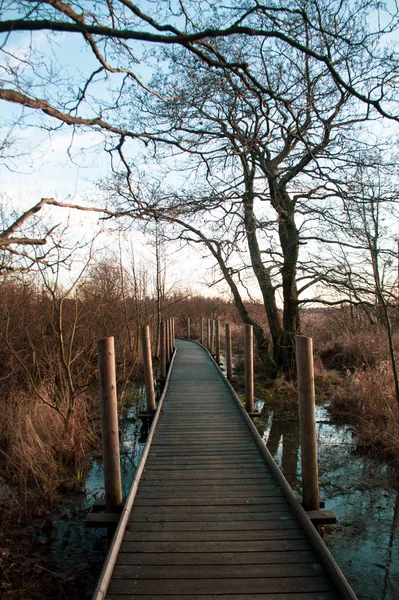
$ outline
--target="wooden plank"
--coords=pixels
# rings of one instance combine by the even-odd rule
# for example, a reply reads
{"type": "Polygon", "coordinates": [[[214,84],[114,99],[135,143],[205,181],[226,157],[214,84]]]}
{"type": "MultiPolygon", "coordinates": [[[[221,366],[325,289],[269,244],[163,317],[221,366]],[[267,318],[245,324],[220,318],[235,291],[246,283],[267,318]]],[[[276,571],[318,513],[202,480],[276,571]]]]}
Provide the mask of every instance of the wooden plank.
{"type": "Polygon", "coordinates": [[[277,504],[279,503],[286,504],[286,501],[283,495],[277,489],[275,493],[280,493],[281,497],[275,496],[271,497],[263,496],[246,497],[242,498],[205,498],[178,498],[174,497],[170,498],[142,498],[139,491],[135,502],[136,506],[146,506],[150,507],[155,506],[184,506],[188,505],[195,506],[245,506],[252,505],[261,506],[264,504],[277,504]]]}
{"type": "Polygon", "coordinates": [[[135,507],[131,514],[130,521],[136,521],[157,522],[161,520],[170,522],[172,523],[176,521],[183,523],[192,521],[200,523],[206,519],[207,524],[216,521],[246,521],[267,520],[292,517],[292,512],[285,504],[277,505],[270,504],[260,507],[256,505],[245,508],[245,506],[211,506],[193,507],[189,506],[183,507],[153,507],[149,512],[146,506],[142,507],[135,507]]]}
{"type": "Polygon", "coordinates": [[[227,518],[231,518],[232,514],[243,516],[250,519],[256,519],[257,515],[261,515],[267,513],[276,514],[280,513],[293,515],[290,508],[286,503],[276,504],[265,504],[259,507],[257,504],[220,505],[202,506],[152,506],[150,511],[146,506],[135,506],[131,514],[131,518],[137,518],[142,515],[150,520],[153,518],[159,519],[159,515],[165,515],[165,518],[172,519],[174,515],[178,515],[182,521],[194,515],[197,520],[205,520],[209,521],[214,518],[222,519],[224,514],[227,518]]]}
{"type": "MultiPolygon", "coordinates": [[[[313,592],[301,593],[294,592],[292,593],[277,594],[271,593],[262,593],[226,595],[202,594],[189,594],[184,596],[184,600],[338,600],[337,595],[331,592],[324,592],[321,596],[319,592],[311,593],[313,592]]],[[[141,600],[149,597],[141,594],[107,594],[107,600],[141,600]]],[[[173,594],[163,595],[153,594],[150,600],[182,600],[182,596],[173,594]]]]}
{"type": "MultiPolygon", "coordinates": [[[[252,460],[252,458],[259,458],[261,456],[258,450],[252,446],[249,446],[241,449],[240,453],[231,450],[231,448],[220,448],[217,450],[210,448],[200,453],[207,457],[220,457],[241,462],[243,466],[248,466],[248,460],[252,460]]],[[[167,451],[155,448],[153,450],[149,459],[170,459],[174,449],[171,446],[167,451]]],[[[176,459],[182,456],[191,456],[187,453],[184,453],[180,452],[176,452],[176,459]]],[[[196,456],[198,461],[198,453],[193,451],[190,455],[196,456]]],[[[262,464],[264,465],[264,459],[262,464]]]]}
{"type": "Polygon", "coordinates": [[[177,440],[173,442],[165,443],[162,441],[154,441],[154,450],[169,451],[167,450],[185,452],[188,450],[192,451],[206,452],[223,450],[224,452],[229,451],[239,456],[240,451],[248,448],[250,442],[246,441],[245,442],[232,440],[230,441],[224,441],[222,440],[217,442],[213,441],[195,442],[191,440],[180,442],[177,440]]]}
{"type": "MultiPolygon", "coordinates": [[[[153,483],[155,488],[156,483],[178,481],[182,482],[195,481],[218,481],[226,480],[240,482],[240,475],[236,472],[228,472],[222,469],[218,470],[214,469],[204,469],[200,470],[188,469],[184,470],[173,470],[157,472],[153,471],[147,471],[144,477],[144,481],[148,483],[153,483]]],[[[260,473],[250,473],[254,482],[262,482],[264,479],[260,473]]]]}
{"type": "Polygon", "coordinates": [[[282,578],[262,578],[222,579],[173,579],[160,581],[154,580],[128,580],[112,579],[109,590],[110,593],[130,593],[133,587],[136,594],[152,595],[156,593],[171,594],[208,594],[216,591],[220,594],[255,593],[265,588],[271,593],[286,593],[329,592],[334,590],[326,577],[284,577],[282,578]]]}
{"type": "MultiPolygon", "coordinates": [[[[245,462],[248,461],[239,460],[235,457],[227,456],[219,456],[215,455],[203,457],[200,464],[198,462],[198,457],[192,456],[170,457],[167,456],[154,458],[148,461],[147,470],[153,469],[164,470],[190,468],[194,466],[199,469],[204,468],[219,468],[236,470],[245,468],[245,462]]],[[[255,455],[250,456],[251,465],[256,466],[262,466],[263,464],[262,460],[255,455]]],[[[273,477],[268,474],[266,475],[275,481],[273,477]]]]}
{"type": "Polygon", "coordinates": [[[242,432],[242,424],[238,419],[234,425],[233,423],[227,424],[220,419],[216,419],[214,416],[211,423],[207,425],[203,423],[202,419],[196,424],[189,422],[189,418],[185,423],[180,424],[175,421],[168,423],[164,423],[157,428],[158,433],[174,434],[178,435],[183,434],[189,434],[195,435],[205,433],[212,433],[216,432],[222,434],[234,434],[242,432]]]}
{"type": "Polygon", "coordinates": [[[165,476],[165,470],[149,468],[145,470],[143,477],[143,481],[153,481],[155,486],[156,482],[160,482],[164,480],[168,481],[173,480],[205,479],[209,481],[214,480],[231,479],[233,474],[235,479],[239,480],[243,477],[250,478],[257,480],[263,481],[265,477],[265,470],[262,468],[258,469],[252,468],[248,468],[247,470],[239,469],[232,469],[228,470],[224,468],[218,469],[211,467],[200,469],[195,469],[193,468],[188,470],[178,469],[169,470],[165,476]]]}
{"type": "Polygon", "coordinates": [[[305,539],[281,540],[262,540],[238,541],[232,540],[228,541],[174,542],[147,542],[123,541],[121,545],[121,552],[141,552],[146,553],[163,552],[173,554],[173,553],[224,552],[233,552],[237,553],[244,552],[277,552],[300,550],[310,550],[311,546],[309,542],[305,539]]]}
{"type": "Polygon", "coordinates": [[[319,525],[334,524],[338,521],[335,515],[332,511],[326,510],[319,510],[315,511],[307,511],[307,515],[314,525],[319,525]]]}
{"type": "MultiPolygon", "coordinates": [[[[212,490],[215,486],[217,481],[216,479],[209,480],[205,478],[198,478],[194,476],[193,478],[175,479],[172,476],[169,480],[167,473],[164,478],[159,481],[159,489],[161,489],[168,486],[175,489],[177,493],[180,488],[189,489],[197,488],[200,490],[208,487],[212,490]]],[[[255,487],[263,486],[268,487],[273,486],[273,480],[269,479],[264,480],[260,479],[255,481],[248,478],[243,480],[238,477],[234,478],[234,473],[232,472],[229,479],[223,478],[223,486],[231,490],[237,487],[246,487],[250,486],[255,487]]],[[[142,483],[142,489],[154,489],[152,483],[152,479],[150,476],[142,483]]],[[[188,467],[185,471],[190,472],[193,470],[188,467]]]]}
{"type": "MultiPolygon", "coordinates": [[[[264,461],[260,463],[258,460],[259,456],[254,450],[247,450],[241,451],[239,455],[235,452],[221,449],[218,453],[214,450],[195,452],[188,450],[186,452],[176,451],[171,448],[165,451],[158,452],[151,457],[151,461],[149,461],[148,466],[152,466],[152,460],[158,461],[160,459],[164,461],[160,464],[160,468],[164,468],[165,462],[172,464],[175,459],[177,463],[183,459],[188,465],[195,459],[199,469],[203,463],[212,462],[212,460],[219,459],[220,464],[229,463],[239,463],[237,467],[247,469],[254,460],[254,466],[264,466],[264,461]]],[[[268,472],[265,468],[265,473],[268,472]]]]}
{"type": "Polygon", "coordinates": [[[236,479],[224,480],[222,490],[218,483],[210,483],[203,481],[198,482],[196,481],[179,481],[171,486],[170,482],[165,480],[158,484],[155,491],[153,487],[150,483],[144,481],[140,488],[142,493],[150,493],[155,494],[159,492],[165,493],[172,492],[181,494],[183,490],[192,493],[215,492],[219,493],[224,492],[231,494],[242,492],[252,492],[258,490],[264,492],[271,490],[275,490],[275,483],[271,480],[256,482],[250,480],[246,483],[236,479]]]}
{"type": "Polygon", "coordinates": [[[114,572],[114,579],[152,579],[156,580],[179,579],[227,579],[250,578],[260,578],[271,577],[275,578],[288,577],[304,577],[319,576],[322,569],[320,563],[314,562],[306,562],[304,563],[296,563],[260,565],[259,564],[251,565],[193,565],[187,570],[187,566],[177,565],[156,566],[152,565],[145,566],[139,565],[116,565],[114,572]]]}
{"type": "MultiPolygon", "coordinates": [[[[182,441],[186,444],[196,444],[205,442],[210,444],[223,445],[227,444],[232,445],[236,444],[245,445],[255,450],[259,453],[258,449],[254,447],[249,437],[248,437],[242,433],[232,432],[226,432],[220,429],[211,429],[207,428],[207,431],[190,432],[190,428],[188,423],[186,432],[180,431],[172,431],[166,434],[160,431],[157,432],[156,444],[160,444],[160,440],[166,440],[166,444],[182,441]]],[[[193,420],[199,417],[193,416],[193,420]]]]}
{"type": "Polygon", "coordinates": [[[245,521],[238,521],[234,519],[222,521],[200,522],[198,518],[194,521],[170,521],[160,520],[153,522],[144,521],[144,522],[131,521],[127,530],[134,532],[139,531],[151,531],[155,532],[166,531],[183,531],[187,532],[194,531],[196,532],[201,531],[213,532],[220,531],[258,531],[264,529],[270,530],[292,528],[298,525],[296,519],[280,518],[266,519],[254,521],[249,520],[245,521]]]}
{"type": "Polygon", "coordinates": [[[115,526],[119,521],[120,517],[120,513],[103,513],[97,512],[95,513],[89,513],[86,515],[85,526],[90,528],[101,527],[115,526]]]}
{"type": "Polygon", "coordinates": [[[306,550],[280,551],[269,552],[261,551],[234,553],[236,552],[215,552],[165,553],[157,552],[135,553],[121,552],[118,558],[118,565],[150,565],[154,566],[167,565],[171,566],[182,565],[188,566],[203,565],[259,565],[278,564],[282,563],[287,564],[296,564],[312,562],[317,562],[317,557],[314,550],[306,550]]]}
{"type": "Polygon", "coordinates": [[[124,538],[126,542],[134,541],[141,542],[203,542],[215,542],[220,541],[224,542],[233,541],[251,541],[282,540],[300,540],[306,537],[302,529],[296,525],[295,527],[287,529],[282,528],[278,529],[248,530],[200,531],[135,531],[131,528],[127,529],[124,538]]]}
{"type": "Polygon", "coordinates": [[[255,496],[257,497],[262,496],[274,497],[273,496],[281,497],[281,492],[272,485],[267,486],[259,484],[258,486],[244,486],[240,487],[232,486],[217,489],[214,485],[212,488],[206,486],[198,487],[199,486],[190,487],[183,485],[176,486],[174,490],[169,486],[157,486],[156,490],[151,485],[143,486],[138,494],[141,499],[146,498],[154,499],[157,498],[173,498],[178,494],[182,499],[199,498],[244,498],[255,496]]]}

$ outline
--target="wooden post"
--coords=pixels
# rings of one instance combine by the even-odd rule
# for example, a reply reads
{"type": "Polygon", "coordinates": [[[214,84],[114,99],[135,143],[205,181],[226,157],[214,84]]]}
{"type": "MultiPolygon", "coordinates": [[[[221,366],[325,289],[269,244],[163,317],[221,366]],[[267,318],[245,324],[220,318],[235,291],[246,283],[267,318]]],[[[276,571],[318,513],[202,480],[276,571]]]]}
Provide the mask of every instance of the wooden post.
{"type": "Polygon", "coordinates": [[[232,348],[231,329],[230,324],[226,324],[225,326],[226,348],[226,362],[227,378],[230,382],[232,379],[232,348]]]}
{"type": "Polygon", "coordinates": [[[191,322],[190,317],[187,317],[187,339],[190,340],[191,338],[191,322]]]}
{"type": "Polygon", "coordinates": [[[199,340],[202,345],[204,342],[204,337],[203,333],[204,325],[204,318],[201,317],[200,322],[200,333],[199,340]]]}
{"type": "Polygon", "coordinates": [[[175,330],[174,319],[172,316],[170,319],[170,344],[171,354],[172,356],[175,344],[175,330]]]}
{"type": "Polygon", "coordinates": [[[210,322],[210,352],[213,356],[214,354],[214,322],[213,318],[210,322]]]}
{"type": "Polygon", "coordinates": [[[210,319],[207,319],[207,335],[206,339],[207,343],[206,345],[208,349],[209,350],[210,350],[211,336],[210,330],[211,332],[210,325],[210,319]]]}
{"type": "Polygon", "coordinates": [[[164,381],[166,378],[166,364],[167,360],[166,355],[167,355],[166,340],[166,324],[163,320],[160,325],[160,379],[164,381]]]}
{"type": "Polygon", "coordinates": [[[167,318],[165,322],[166,330],[166,359],[168,363],[170,360],[171,355],[170,336],[170,320],[168,319],[167,318]]]}
{"type": "Polygon", "coordinates": [[[141,329],[142,355],[143,357],[145,383],[147,402],[147,413],[154,413],[156,409],[153,375],[151,349],[150,332],[149,325],[144,325],[141,329]]]}
{"type": "Polygon", "coordinates": [[[253,329],[252,325],[246,324],[244,327],[244,337],[245,359],[245,386],[246,408],[248,413],[254,413],[254,387],[253,364],[253,329]]]}
{"type": "Polygon", "coordinates": [[[114,513],[120,510],[122,503],[122,495],[119,446],[117,402],[115,364],[114,337],[102,338],[97,342],[98,356],[98,369],[99,377],[103,456],[106,505],[107,512],[114,513]]]}
{"type": "Polygon", "coordinates": [[[315,399],[313,357],[312,338],[301,336],[296,336],[297,375],[298,381],[299,412],[300,424],[301,454],[303,497],[303,506],[307,511],[315,510],[319,510],[319,497],[318,474],[315,399]]]}
{"type": "Polygon", "coordinates": [[[218,365],[220,364],[220,321],[216,319],[215,324],[215,350],[216,356],[215,358],[218,365]]]}
{"type": "Polygon", "coordinates": [[[173,328],[172,319],[170,318],[168,319],[169,325],[169,343],[170,353],[169,357],[171,360],[171,358],[173,351],[173,328]]]}

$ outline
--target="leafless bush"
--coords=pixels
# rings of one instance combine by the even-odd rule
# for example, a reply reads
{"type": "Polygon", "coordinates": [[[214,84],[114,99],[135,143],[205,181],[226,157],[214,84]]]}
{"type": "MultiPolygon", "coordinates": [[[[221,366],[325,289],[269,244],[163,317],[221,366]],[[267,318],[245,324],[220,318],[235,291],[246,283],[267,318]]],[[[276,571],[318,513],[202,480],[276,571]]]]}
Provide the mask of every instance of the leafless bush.
{"type": "Polygon", "coordinates": [[[391,457],[399,464],[399,413],[395,393],[394,383],[389,361],[385,360],[380,362],[377,366],[367,370],[358,370],[348,379],[347,384],[338,387],[332,397],[331,407],[334,413],[351,419],[356,425],[356,438],[359,446],[369,451],[381,453],[391,457]]]}

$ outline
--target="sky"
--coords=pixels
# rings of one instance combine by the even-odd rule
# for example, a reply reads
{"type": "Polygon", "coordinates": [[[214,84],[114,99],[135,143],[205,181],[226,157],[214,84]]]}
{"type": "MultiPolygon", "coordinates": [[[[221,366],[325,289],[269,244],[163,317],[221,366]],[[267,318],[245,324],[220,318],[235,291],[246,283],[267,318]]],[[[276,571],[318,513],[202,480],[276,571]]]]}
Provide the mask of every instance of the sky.
{"type": "MultiPolygon", "coordinates": [[[[0,156],[0,194],[8,212],[20,213],[37,203],[41,198],[49,197],[61,202],[79,204],[86,206],[105,206],[107,201],[99,187],[101,180],[111,173],[109,155],[103,151],[103,135],[90,131],[79,131],[72,133],[71,127],[65,126],[58,130],[50,132],[37,127],[44,122],[38,113],[25,114],[24,125],[14,130],[15,141],[6,158],[0,156]]],[[[204,258],[204,252],[170,243],[168,247],[168,280],[171,288],[186,290],[211,296],[225,294],[226,290],[219,285],[215,288],[208,285],[213,279],[213,260],[204,258]]],[[[119,234],[115,233],[116,225],[112,222],[107,231],[107,224],[99,222],[98,215],[73,211],[65,211],[52,207],[41,211],[49,223],[69,223],[71,236],[77,240],[88,239],[99,227],[103,230],[97,242],[102,251],[97,251],[96,255],[118,254],[119,234]]],[[[76,43],[76,36],[71,44],[69,37],[57,39],[56,48],[49,46],[45,35],[40,32],[35,35],[35,43],[44,56],[56,54],[56,61],[63,64],[66,72],[73,73],[74,69],[89,71],[93,66],[92,58],[85,47],[76,43]]],[[[134,226],[127,235],[121,236],[127,253],[133,243],[136,257],[152,269],[152,256],[146,236],[134,226]]],[[[9,54],[7,58],[8,66],[14,69],[19,63],[16,57],[25,59],[30,41],[29,33],[15,33],[7,47],[9,54]]],[[[6,136],[12,123],[18,120],[21,114],[20,108],[0,101],[0,113],[1,117],[0,138],[6,136]]],[[[37,97],[44,97],[44,92],[39,87],[37,97]]]]}
{"type": "MultiPolygon", "coordinates": [[[[54,198],[59,202],[78,204],[85,206],[101,206],[106,204],[106,200],[102,201],[103,192],[98,188],[98,183],[108,170],[107,158],[102,151],[94,154],[90,151],[75,164],[71,163],[67,154],[70,138],[68,134],[60,134],[55,139],[42,144],[37,152],[37,160],[33,160],[33,169],[27,169],[24,159],[16,161],[12,171],[0,164],[0,189],[7,207],[18,213],[28,209],[44,197],[54,198]]],[[[139,224],[132,226],[127,232],[118,233],[118,221],[102,221],[98,213],[91,213],[48,207],[42,211],[44,219],[50,224],[62,224],[69,223],[69,238],[80,242],[84,240],[89,241],[95,232],[101,231],[96,243],[98,249],[95,255],[96,259],[113,255],[119,256],[119,242],[124,249],[125,263],[129,264],[130,251],[133,246],[136,259],[151,270],[154,266],[151,236],[146,236],[140,229],[139,224]]],[[[212,296],[224,291],[219,285],[217,289],[209,288],[208,284],[212,279],[212,260],[204,260],[203,253],[194,248],[182,248],[173,242],[166,246],[168,283],[171,288],[212,296]]],[[[82,135],[82,140],[76,140],[76,146],[81,142],[86,143],[89,137],[82,135]]]]}

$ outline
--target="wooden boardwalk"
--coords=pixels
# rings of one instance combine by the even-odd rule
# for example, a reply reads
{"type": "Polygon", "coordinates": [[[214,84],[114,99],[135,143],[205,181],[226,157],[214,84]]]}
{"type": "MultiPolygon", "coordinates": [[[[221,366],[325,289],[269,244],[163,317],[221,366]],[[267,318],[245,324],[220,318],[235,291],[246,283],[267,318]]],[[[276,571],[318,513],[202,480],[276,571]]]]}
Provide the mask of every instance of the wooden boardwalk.
{"type": "Polygon", "coordinates": [[[119,535],[121,542],[114,551],[112,574],[107,590],[94,595],[94,599],[127,600],[331,600],[356,598],[299,504],[296,500],[265,449],[222,375],[205,349],[194,342],[176,340],[177,351],[172,372],[141,479],[136,487],[132,509],[125,517],[128,526],[119,535]]]}

